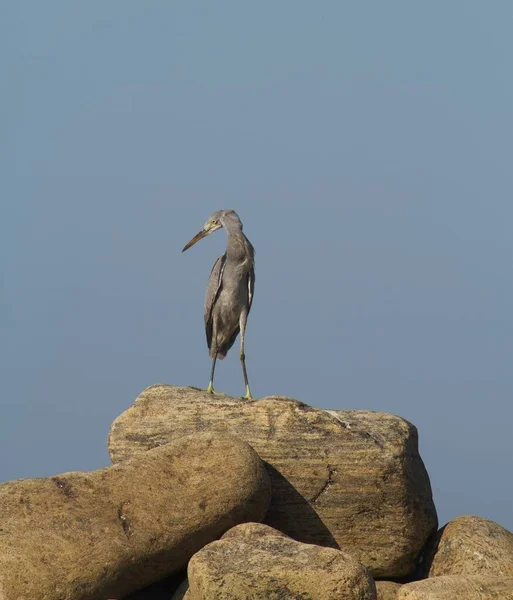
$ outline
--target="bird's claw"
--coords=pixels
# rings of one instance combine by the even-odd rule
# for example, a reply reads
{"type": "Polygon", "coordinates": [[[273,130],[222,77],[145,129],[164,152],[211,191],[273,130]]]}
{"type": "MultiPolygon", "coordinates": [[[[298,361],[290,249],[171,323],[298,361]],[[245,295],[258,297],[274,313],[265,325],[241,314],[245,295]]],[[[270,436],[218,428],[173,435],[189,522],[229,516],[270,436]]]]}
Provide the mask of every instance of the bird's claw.
{"type": "Polygon", "coordinates": [[[250,390],[249,386],[246,386],[246,391],[245,395],[241,397],[241,399],[248,400],[252,400],[253,398],[253,397],[250,390]]]}
{"type": "Polygon", "coordinates": [[[206,390],[209,393],[213,395],[225,395],[224,393],[215,391],[211,382],[209,385],[206,390]]]}
{"type": "Polygon", "coordinates": [[[225,395],[221,392],[218,392],[213,389],[214,388],[210,386],[205,389],[190,385],[190,386],[187,387],[196,391],[206,392],[204,391],[208,392],[213,395],[225,395]]]}

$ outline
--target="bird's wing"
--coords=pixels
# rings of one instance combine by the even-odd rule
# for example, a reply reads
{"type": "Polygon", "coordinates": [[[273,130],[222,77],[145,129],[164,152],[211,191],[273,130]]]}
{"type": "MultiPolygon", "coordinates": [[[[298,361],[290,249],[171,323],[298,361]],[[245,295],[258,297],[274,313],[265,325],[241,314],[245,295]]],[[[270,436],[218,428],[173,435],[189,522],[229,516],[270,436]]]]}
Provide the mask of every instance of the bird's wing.
{"type": "Polygon", "coordinates": [[[208,347],[210,350],[212,337],[212,311],[216,300],[220,292],[222,284],[222,277],[226,260],[226,254],[222,254],[215,262],[211,271],[207,286],[204,309],[204,317],[208,347]]]}
{"type": "Polygon", "coordinates": [[[255,276],[255,272],[253,267],[251,267],[251,269],[249,273],[248,274],[248,315],[251,308],[252,303],[254,294],[255,276]]]}

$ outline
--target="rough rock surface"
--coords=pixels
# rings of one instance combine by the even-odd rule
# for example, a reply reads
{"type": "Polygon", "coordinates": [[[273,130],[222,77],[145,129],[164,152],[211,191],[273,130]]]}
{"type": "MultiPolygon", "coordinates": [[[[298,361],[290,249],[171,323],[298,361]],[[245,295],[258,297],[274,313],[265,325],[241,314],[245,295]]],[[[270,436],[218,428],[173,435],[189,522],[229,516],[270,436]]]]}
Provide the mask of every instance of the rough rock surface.
{"type": "Polygon", "coordinates": [[[187,600],[294,600],[301,598],[312,600],[375,600],[376,594],[374,582],[368,570],[349,555],[339,550],[297,542],[267,526],[251,524],[236,527],[220,540],[206,546],[192,557],[188,567],[189,588],[187,600]]]}
{"type": "Polygon", "coordinates": [[[375,581],[377,593],[377,600],[397,600],[399,591],[402,586],[399,584],[389,581],[375,581]]]}
{"type": "Polygon", "coordinates": [[[125,463],[89,473],[71,472],[48,478],[20,480],[0,485],[0,600],[102,600],[122,597],[184,567],[194,553],[234,525],[246,521],[261,520],[265,515],[270,497],[269,479],[265,467],[252,448],[240,439],[216,434],[197,434],[137,456],[125,463]]]}
{"type": "Polygon", "coordinates": [[[486,575],[456,575],[435,577],[403,585],[398,592],[397,600],[513,600],[513,579],[497,577],[486,575]]]}
{"type": "Polygon", "coordinates": [[[419,553],[430,535],[436,530],[437,520],[428,476],[419,454],[416,428],[401,418],[388,414],[363,411],[323,411],[286,397],[268,397],[253,401],[210,394],[190,388],[156,385],[146,389],[136,400],[134,404],[114,421],[109,436],[109,451],[114,462],[126,460],[142,450],[147,450],[194,432],[206,431],[231,433],[247,441],[267,463],[272,482],[273,498],[266,522],[300,541],[344,549],[380,577],[401,577],[413,570],[419,553]]]}
{"type": "Polygon", "coordinates": [[[513,577],[513,534],[498,524],[485,518],[473,516],[461,516],[450,522],[438,532],[427,548],[424,561],[430,577],[443,575],[486,574],[507,577],[513,577]]]}
{"type": "Polygon", "coordinates": [[[289,536],[278,530],[267,525],[257,522],[247,522],[240,526],[236,526],[230,529],[223,534],[222,539],[226,540],[235,539],[255,540],[266,536],[281,537],[286,540],[290,540],[289,536]]]}

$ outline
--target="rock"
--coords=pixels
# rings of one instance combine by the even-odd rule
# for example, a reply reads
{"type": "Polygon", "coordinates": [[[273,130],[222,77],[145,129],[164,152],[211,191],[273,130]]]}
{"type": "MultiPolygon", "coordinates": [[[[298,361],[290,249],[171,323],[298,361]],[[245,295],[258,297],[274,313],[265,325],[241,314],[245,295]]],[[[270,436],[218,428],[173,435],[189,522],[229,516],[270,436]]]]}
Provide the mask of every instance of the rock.
{"type": "Polygon", "coordinates": [[[73,472],[43,479],[22,480],[0,484],[0,600],[104,600],[108,598],[121,598],[183,568],[194,553],[234,525],[249,520],[261,520],[265,515],[270,497],[269,479],[263,463],[249,446],[239,439],[218,434],[197,434],[137,456],[124,463],[89,473],[73,472]]]}
{"type": "Polygon", "coordinates": [[[397,600],[399,591],[402,586],[400,584],[389,581],[377,581],[375,582],[377,593],[377,600],[397,600]]]}
{"type": "Polygon", "coordinates": [[[233,527],[223,534],[222,538],[223,540],[236,538],[237,539],[254,540],[266,536],[281,537],[289,541],[290,537],[278,530],[264,524],[256,522],[248,522],[238,526],[233,527]]]}
{"type": "Polygon", "coordinates": [[[455,575],[451,576],[440,576],[406,584],[400,587],[396,600],[513,600],[513,579],[497,577],[486,575],[455,575]]]}
{"type": "Polygon", "coordinates": [[[301,598],[312,600],[375,600],[376,596],[374,582],[369,572],[351,556],[339,550],[296,542],[266,525],[237,526],[220,540],[207,545],[193,556],[188,565],[189,591],[189,600],[294,600],[301,598]]]}
{"type": "Polygon", "coordinates": [[[443,575],[486,574],[507,577],[513,577],[513,534],[498,524],[485,518],[473,516],[462,516],[451,521],[438,532],[427,548],[424,559],[425,567],[430,577],[443,575]]]}
{"type": "Polygon", "coordinates": [[[414,569],[419,554],[429,536],[436,530],[437,520],[429,479],[419,454],[416,428],[401,418],[389,414],[364,411],[323,411],[286,397],[268,397],[253,401],[211,394],[190,388],[156,385],[145,390],[130,408],[114,421],[109,436],[109,450],[114,463],[125,460],[141,452],[194,432],[207,431],[233,434],[247,441],[267,463],[272,482],[273,496],[266,522],[295,539],[308,543],[344,549],[381,578],[396,578],[404,576],[414,569]]]}

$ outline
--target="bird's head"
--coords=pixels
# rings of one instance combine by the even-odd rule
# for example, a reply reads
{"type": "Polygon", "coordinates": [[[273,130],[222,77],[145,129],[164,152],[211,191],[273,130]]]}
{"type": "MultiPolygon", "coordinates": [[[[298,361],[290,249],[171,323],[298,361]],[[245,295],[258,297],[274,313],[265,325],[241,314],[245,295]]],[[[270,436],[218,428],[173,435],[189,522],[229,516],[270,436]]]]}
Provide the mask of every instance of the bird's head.
{"type": "Polygon", "coordinates": [[[205,237],[223,227],[229,228],[233,223],[233,225],[237,224],[242,229],[242,225],[238,216],[234,210],[220,210],[213,213],[206,222],[202,230],[197,234],[186,244],[182,250],[182,252],[187,250],[200,240],[205,237]]]}

